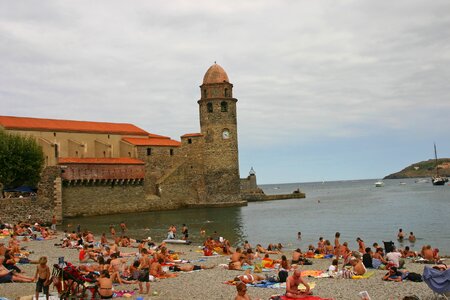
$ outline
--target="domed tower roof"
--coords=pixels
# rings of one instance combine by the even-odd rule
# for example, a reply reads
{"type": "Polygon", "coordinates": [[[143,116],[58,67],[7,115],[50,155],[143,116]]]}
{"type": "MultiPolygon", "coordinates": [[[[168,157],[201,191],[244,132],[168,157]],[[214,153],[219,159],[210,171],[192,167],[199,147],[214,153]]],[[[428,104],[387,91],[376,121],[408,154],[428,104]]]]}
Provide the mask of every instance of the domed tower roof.
{"type": "Polygon", "coordinates": [[[211,84],[218,83],[229,82],[228,76],[224,69],[219,65],[215,63],[207,70],[207,71],[204,76],[203,80],[203,84],[211,84]]]}

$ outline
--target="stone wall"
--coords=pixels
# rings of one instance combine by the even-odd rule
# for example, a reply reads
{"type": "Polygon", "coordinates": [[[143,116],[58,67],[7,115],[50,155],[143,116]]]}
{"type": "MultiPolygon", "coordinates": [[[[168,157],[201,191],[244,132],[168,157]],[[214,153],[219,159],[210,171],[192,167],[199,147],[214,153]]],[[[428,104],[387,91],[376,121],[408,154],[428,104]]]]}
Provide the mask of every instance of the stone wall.
{"type": "Polygon", "coordinates": [[[143,185],[81,185],[77,186],[63,186],[62,193],[63,202],[62,205],[62,211],[63,217],[88,216],[122,213],[130,212],[149,211],[152,207],[151,201],[147,200],[144,190],[143,185]]]}
{"type": "Polygon", "coordinates": [[[2,207],[0,211],[0,218],[1,222],[14,224],[20,221],[24,221],[32,223],[38,222],[39,223],[47,223],[47,224],[51,223],[53,212],[53,207],[51,203],[46,200],[42,200],[36,197],[28,197],[26,198],[20,198],[0,199],[0,202],[2,207]]]}

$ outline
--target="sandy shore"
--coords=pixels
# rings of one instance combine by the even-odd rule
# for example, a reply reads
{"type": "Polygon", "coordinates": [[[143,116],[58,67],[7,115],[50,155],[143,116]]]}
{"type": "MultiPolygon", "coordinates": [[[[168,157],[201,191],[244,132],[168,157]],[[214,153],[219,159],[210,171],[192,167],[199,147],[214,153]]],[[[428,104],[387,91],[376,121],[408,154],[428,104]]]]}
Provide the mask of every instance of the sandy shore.
{"type": "MultiPolygon", "coordinates": [[[[132,299],[142,296],[146,299],[233,299],[236,294],[235,287],[222,283],[244,272],[227,270],[219,266],[213,269],[187,273],[180,273],[177,278],[164,279],[151,283],[151,292],[156,291],[159,295],[138,295],[137,290],[132,299]]],[[[355,280],[347,279],[325,279],[306,278],[310,282],[315,282],[314,296],[329,297],[336,299],[360,299],[358,295],[359,291],[367,291],[373,300],[400,299],[408,295],[415,295],[422,299],[432,299],[432,292],[425,283],[406,282],[385,282],[380,279],[386,271],[375,270],[375,274],[368,279],[355,280]]],[[[30,255],[30,259],[37,259],[41,256],[48,256],[49,266],[57,262],[57,257],[64,256],[65,260],[77,264],[78,260],[78,251],[73,249],[63,249],[53,245],[60,240],[50,240],[48,241],[38,241],[22,242],[21,246],[26,246],[28,250],[35,251],[30,255]]],[[[198,246],[175,245],[168,248],[172,250],[183,252],[182,258],[187,259],[197,264],[213,265],[226,264],[228,257],[224,256],[205,259],[200,257],[201,253],[196,252],[198,246]]],[[[0,297],[11,299],[16,299],[21,296],[33,295],[35,288],[35,283],[12,283],[10,284],[0,284],[0,297]]],[[[284,289],[270,289],[249,287],[249,295],[253,298],[269,299],[271,295],[284,293],[284,289]]],[[[305,270],[326,270],[331,263],[331,259],[313,259],[313,265],[301,267],[305,270]]],[[[406,262],[406,270],[423,274],[424,265],[406,262]]],[[[36,265],[20,265],[19,267],[29,276],[34,276],[36,265]]],[[[115,290],[130,290],[137,289],[137,284],[115,286],[115,290]]],[[[135,252],[136,248],[120,248],[124,252],[135,252]]],[[[286,257],[291,258],[291,251],[285,251],[286,257]]],[[[132,263],[133,258],[129,257],[127,262],[132,263]]],[[[279,255],[271,255],[272,258],[279,258],[279,255]]],[[[266,274],[271,275],[277,273],[274,271],[266,274]]],[[[7,243],[7,238],[0,241],[7,243]]]]}

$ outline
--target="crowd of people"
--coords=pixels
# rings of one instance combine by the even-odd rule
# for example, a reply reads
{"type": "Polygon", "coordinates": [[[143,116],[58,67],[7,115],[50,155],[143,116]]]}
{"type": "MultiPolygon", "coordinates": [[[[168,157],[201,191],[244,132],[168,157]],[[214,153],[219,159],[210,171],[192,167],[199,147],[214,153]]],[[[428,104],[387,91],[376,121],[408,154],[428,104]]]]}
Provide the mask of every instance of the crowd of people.
{"type": "MultiPolygon", "coordinates": [[[[77,270],[84,276],[91,278],[96,282],[98,294],[105,299],[113,297],[112,287],[114,283],[136,285],[141,294],[150,294],[150,282],[160,278],[168,278],[177,276],[177,272],[187,272],[214,268],[216,265],[200,265],[180,260],[181,254],[168,249],[166,242],[155,244],[150,238],[139,240],[128,237],[125,221],[119,224],[121,235],[116,234],[114,226],[110,226],[109,237],[104,233],[98,238],[89,230],[82,231],[80,226],[73,232],[65,230],[62,236],[56,234],[56,227],[49,228],[36,224],[23,223],[12,225],[1,224],[2,233],[10,235],[7,245],[0,242],[0,283],[17,282],[36,282],[36,297],[41,291],[48,296],[49,286],[52,282],[46,256],[34,261],[29,259],[30,252],[20,244],[32,239],[62,239],[54,246],[78,250],[77,270]],[[36,264],[36,272],[33,277],[25,276],[17,265],[18,262],[36,264]],[[121,251],[118,247],[128,247],[131,251],[121,251]],[[128,263],[130,257],[132,262],[128,263]]],[[[419,253],[411,250],[409,246],[397,250],[393,243],[385,243],[384,248],[375,243],[369,248],[360,237],[355,238],[359,248],[352,251],[346,241],[341,244],[340,233],[336,232],[333,247],[329,241],[320,236],[316,246],[310,244],[305,252],[298,248],[288,252],[281,243],[272,243],[265,247],[260,244],[253,246],[246,241],[234,249],[229,241],[215,232],[212,236],[205,238],[202,251],[204,256],[211,256],[217,253],[229,256],[228,270],[241,270],[243,273],[234,277],[237,290],[236,299],[250,299],[246,292],[246,285],[268,279],[258,273],[263,268],[275,270],[278,274],[277,281],[286,282],[286,296],[293,298],[300,298],[311,293],[308,283],[301,275],[301,266],[313,263],[311,259],[327,258],[331,259],[331,264],[325,272],[331,277],[348,278],[365,275],[368,269],[385,269],[389,272],[381,279],[391,281],[404,280],[409,273],[403,269],[405,259],[420,257],[427,262],[436,263],[440,261],[438,250],[426,244],[419,253]],[[300,283],[306,286],[304,290],[297,290],[300,283]]],[[[175,239],[177,231],[175,226],[171,225],[168,230],[169,236],[175,239]]],[[[183,240],[188,238],[188,228],[184,223],[181,230],[183,240]]],[[[409,241],[416,241],[411,231],[409,241]]],[[[399,241],[402,232],[400,228],[398,235],[399,241]]],[[[447,268],[444,264],[440,268],[447,268]]]]}

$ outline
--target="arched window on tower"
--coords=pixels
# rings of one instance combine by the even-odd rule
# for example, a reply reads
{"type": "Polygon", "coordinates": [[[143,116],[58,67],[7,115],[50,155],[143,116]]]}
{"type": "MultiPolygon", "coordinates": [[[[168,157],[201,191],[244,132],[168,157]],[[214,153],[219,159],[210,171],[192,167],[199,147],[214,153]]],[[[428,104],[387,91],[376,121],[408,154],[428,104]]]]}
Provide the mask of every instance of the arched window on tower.
{"type": "Polygon", "coordinates": [[[224,90],[224,95],[225,97],[229,97],[228,89],[226,87],[224,90]]]}
{"type": "Polygon", "coordinates": [[[207,91],[205,88],[203,91],[203,98],[207,98],[207,91]]]}
{"type": "Polygon", "coordinates": [[[222,103],[221,101],[221,112],[227,112],[228,110],[228,106],[227,102],[223,101],[222,103]]]}
{"type": "Polygon", "coordinates": [[[213,105],[210,101],[208,104],[207,102],[207,109],[208,113],[212,113],[213,111],[213,105]]]}

